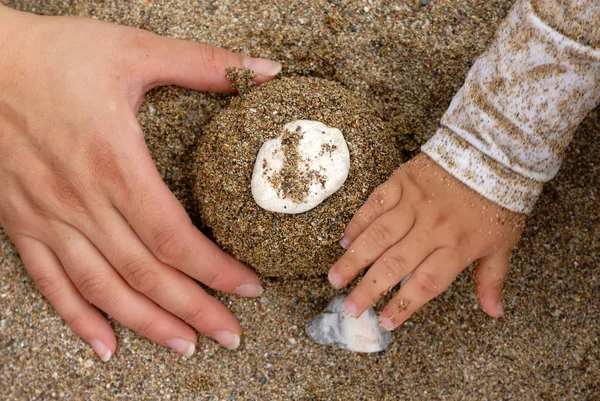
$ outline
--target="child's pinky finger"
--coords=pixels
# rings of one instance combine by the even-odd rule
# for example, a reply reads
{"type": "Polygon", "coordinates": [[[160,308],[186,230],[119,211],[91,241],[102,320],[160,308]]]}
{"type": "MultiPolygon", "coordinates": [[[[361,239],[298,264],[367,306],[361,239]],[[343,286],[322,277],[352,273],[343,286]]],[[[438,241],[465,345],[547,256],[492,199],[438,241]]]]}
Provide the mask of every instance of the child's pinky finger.
{"type": "Polygon", "coordinates": [[[381,313],[379,319],[380,325],[387,330],[393,330],[409,319],[411,315],[432,299],[443,292],[454,280],[466,265],[457,255],[456,252],[442,249],[438,249],[429,256],[413,271],[411,276],[387,305],[381,313]]]}
{"type": "Polygon", "coordinates": [[[16,235],[12,237],[19,252],[22,260],[27,270],[39,289],[74,332],[90,345],[103,362],[109,361],[116,348],[116,338],[110,325],[98,310],[87,302],[78,291],[67,275],[62,265],[52,250],[40,241],[30,237],[16,235]]]}

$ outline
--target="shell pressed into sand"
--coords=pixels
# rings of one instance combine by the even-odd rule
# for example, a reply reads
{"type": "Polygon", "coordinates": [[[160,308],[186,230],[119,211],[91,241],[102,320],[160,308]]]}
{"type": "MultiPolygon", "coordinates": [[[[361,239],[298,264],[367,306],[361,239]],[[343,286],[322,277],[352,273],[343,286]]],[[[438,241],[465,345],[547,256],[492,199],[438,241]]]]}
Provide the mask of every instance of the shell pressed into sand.
{"type": "Polygon", "coordinates": [[[265,143],[258,152],[252,177],[251,188],[253,197],[259,206],[268,211],[290,214],[303,213],[315,207],[342,187],[348,176],[350,165],[350,156],[348,148],[341,131],[316,121],[306,120],[298,120],[285,125],[282,135],[265,143]]]}

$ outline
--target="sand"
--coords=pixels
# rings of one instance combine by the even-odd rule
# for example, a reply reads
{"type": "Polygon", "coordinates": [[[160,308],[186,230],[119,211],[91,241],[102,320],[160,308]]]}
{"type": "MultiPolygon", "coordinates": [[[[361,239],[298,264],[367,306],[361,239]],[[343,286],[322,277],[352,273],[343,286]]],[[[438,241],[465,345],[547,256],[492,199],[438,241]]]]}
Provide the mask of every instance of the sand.
{"type": "MultiPolygon", "coordinates": [[[[196,159],[194,196],[197,201],[194,210],[199,212],[199,220],[219,245],[238,259],[265,276],[288,277],[326,275],[329,269],[344,252],[339,243],[347,224],[377,186],[385,182],[401,162],[393,142],[395,137],[389,125],[384,123],[360,96],[332,81],[311,77],[285,77],[266,83],[252,92],[232,100],[228,108],[220,113],[205,127],[196,159]],[[254,201],[251,191],[251,179],[258,152],[266,141],[280,136],[285,125],[300,119],[314,120],[341,130],[349,148],[352,160],[348,177],[342,188],[312,210],[295,215],[271,212],[262,208],[254,201]]],[[[286,196],[303,198],[301,185],[292,185],[293,193],[286,196]]],[[[288,176],[287,183],[295,181],[288,176]]]]}
{"type": "MultiPolygon", "coordinates": [[[[100,399],[257,400],[528,399],[600,399],[599,280],[600,228],[598,193],[600,110],[594,111],[579,128],[558,177],[547,186],[531,217],[514,256],[504,295],[506,316],[494,321],[477,308],[471,278],[465,271],[448,290],[393,333],[392,344],[385,354],[359,355],[314,345],[301,330],[307,320],[336,294],[323,277],[306,280],[263,279],[267,292],[257,301],[229,296],[220,297],[239,318],[245,335],[238,352],[223,350],[209,340],[199,338],[198,353],[188,361],[113,322],[119,342],[117,353],[108,364],[101,363],[87,346],[75,336],[34,287],[6,236],[0,231],[0,399],[100,399]]],[[[200,40],[284,62],[283,75],[299,74],[330,78],[364,94],[398,132],[411,138],[401,149],[408,156],[435,130],[438,121],[477,55],[483,51],[512,1],[433,0],[423,7],[421,1],[395,2],[336,2],[315,1],[293,2],[192,2],[187,0],[116,2],[2,0],[8,5],[47,14],[86,15],[140,27],[173,37],[200,40]]],[[[192,204],[186,172],[197,138],[192,136],[228,102],[228,96],[203,94],[181,89],[155,89],[144,101],[139,117],[159,169],[166,182],[188,208],[192,204]]]]}

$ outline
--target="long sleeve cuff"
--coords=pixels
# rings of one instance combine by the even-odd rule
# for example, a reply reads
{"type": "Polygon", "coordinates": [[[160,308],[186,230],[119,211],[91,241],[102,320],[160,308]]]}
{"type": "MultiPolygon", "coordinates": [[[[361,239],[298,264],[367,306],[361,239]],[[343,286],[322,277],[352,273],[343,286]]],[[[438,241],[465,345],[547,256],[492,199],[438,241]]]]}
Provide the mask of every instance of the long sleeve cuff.
{"type": "Polygon", "coordinates": [[[441,121],[442,128],[421,148],[425,153],[461,181],[487,198],[508,209],[524,213],[530,212],[545,183],[554,177],[560,167],[562,156],[578,125],[600,99],[600,49],[594,47],[599,39],[600,2],[576,0],[558,2],[554,0],[518,0],[509,15],[499,28],[496,39],[472,67],[463,86],[456,95],[441,121]],[[589,22],[589,31],[584,30],[585,21],[589,22]]]}
{"type": "Polygon", "coordinates": [[[487,156],[447,128],[443,127],[420,149],[442,167],[453,175],[457,179],[488,199],[503,207],[516,212],[529,213],[532,209],[543,187],[543,183],[525,177],[511,170],[502,164],[487,156]]]}

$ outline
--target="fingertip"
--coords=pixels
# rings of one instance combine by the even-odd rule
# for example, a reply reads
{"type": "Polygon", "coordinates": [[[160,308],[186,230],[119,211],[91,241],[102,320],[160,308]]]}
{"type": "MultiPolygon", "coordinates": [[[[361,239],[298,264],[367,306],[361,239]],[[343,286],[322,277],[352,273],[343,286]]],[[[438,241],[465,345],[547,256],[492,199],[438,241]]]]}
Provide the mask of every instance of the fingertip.
{"type": "Polygon", "coordinates": [[[108,362],[114,354],[114,348],[111,350],[103,341],[96,339],[92,339],[94,340],[90,340],[88,344],[91,346],[94,351],[103,362],[108,362]]]}
{"type": "Polygon", "coordinates": [[[239,347],[241,340],[240,335],[233,332],[228,331],[224,330],[216,331],[211,335],[212,338],[224,347],[229,350],[235,350],[239,347]]]}
{"type": "Polygon", "coordinates": [[[343,288],[345,284],[345,280],[342,275],[336,272],[331,269],[328,275],[328,279],[330,283],[334,288],[339,289],[343,288]]]}
{"type": "Polygon", "coordinates": [[[344,236],[340,239],[339,244],[343,249],[349,249],[347,248],[351,245],[352,241],[350,237],[348,235],[344,234],[344,236]]]}
{"type": "Polygon", "coordinates": [[[85,342],[90,346],[102,361],[108,362],[114,354],[117,344],[114,332],[109,324],[99,311],[84,298],[74,285],[57,255],[49,246],[34,238],[24,237],[16,240],[21,257],[31,276],[41,292],[48,300],[71,329],[85,342]]]}
{"type": "Polygon", "coordinates": [[[263,294],[264,290],[264,289],[261,285],[251,284],[242,284],[235,288],[234,292],[238,295],[251,298],[253,297],[257,297],[263,294]]]}
{"type": "Polygon", "coordinates": [[[345,313],[354,318],[358,318],[362,313],[359,307],[352,301],[347,298],[343,301],[343,308],[345,313]]]}
{"type": "Polygon", "coordinates": [[[502,317],[504,315],[504,311],[503,304],[500,300],[496,305],[496,311],[498,315],[498,317],[502,317]]]}
{"type": "Polygon", "coordinates": [[[504,311],[502,302],[499,295],[494,295],[489,293],[485,294],[479,293],[479,303],[481,308],[485,313],[491,317],[496,318],[502,317],[504,311]]]}
{"type": "Polygon", "coordinates": [[[280,73],[282,69],[282,64],[276,61],[271,60],[263,58],[253,58],[245,55],[242,62],[244,67],[249,69],[257,75],[257,79],[260,75],[265,77],[262,79],[271,79],[280,73]]]}
{"type": "Polygon", "coordinates": [[[380,326],[384,329],[388,331],[391,331],[395,329],[395,325],[390,318],[386,317],[380,316],[379,321],[380,326]]]}
{"type": "Polygon", "coordinates": [[[502,302],[502,292],[505,276],[509,266],[509,254],[505,253],[496,253],[480,259],[477,267],[475,271],[475,278],[474,283],[478,299],[482,310],[491,317],[498,318],[504,314],[504,310],[502,302]]]}
{"type": "Polygon", "coordinates": [[[195,353],[196,347],[195,343],[186,339],[182,338],[173,338],[165,341],[165,346],[171,349],[182,356],[186,358],[190,358],[195,353]]]}

